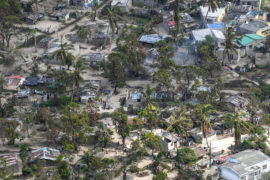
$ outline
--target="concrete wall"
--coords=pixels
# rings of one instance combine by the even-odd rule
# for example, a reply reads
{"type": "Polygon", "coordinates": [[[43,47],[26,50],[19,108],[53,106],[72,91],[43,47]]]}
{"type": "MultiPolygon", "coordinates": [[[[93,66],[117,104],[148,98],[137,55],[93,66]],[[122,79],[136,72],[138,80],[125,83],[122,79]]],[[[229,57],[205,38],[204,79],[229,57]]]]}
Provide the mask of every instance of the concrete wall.
{"type": "Polygon", "coordinates": [[[240,180],[240,177],[233,171],[232,170],[232,169],[225,167],[220,167],[220,173],[221,177],[222,177],[227,180],[240,180]]]}

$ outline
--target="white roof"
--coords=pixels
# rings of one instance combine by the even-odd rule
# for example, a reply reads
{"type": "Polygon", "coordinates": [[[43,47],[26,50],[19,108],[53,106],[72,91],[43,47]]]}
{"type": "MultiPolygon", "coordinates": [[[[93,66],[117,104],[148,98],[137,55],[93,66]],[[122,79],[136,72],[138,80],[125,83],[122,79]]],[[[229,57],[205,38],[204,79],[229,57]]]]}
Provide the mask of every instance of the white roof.
{"type": "Polygon", "coordinates": [[[120,6],[126,6],[129,0],[113,0],[111,3],[112,8],[113,7],[117,5],[119,3],[120,6]]]}
{"type": "Polygon", "coordinates": [[[202,29],[194,30],[192,32],[193,38],[194,36],[195,41],[203,41],[205,40],[205,36],[209,35],[212,36],[212,33],[210,29],[208,28],[204,29],[202,29]]]}
{"type": "Polygon", "coordinates": [[[166,35],[152,34],[151,34],[147,35],[140,36],[142,37],[138,40],[141,42],[152,44],[154,44],[160,41],[164,40],[168,37],[170,36],[166,35]]]}
{"type": "Polygon", "coordinates": [[[208,11],[209,8],[209,7],[200,6],[200,10],[204,18],[206,15],[206,14],[207,14],[207,18],[207,19],[211,19],[216,18],[221,14],[224,9],[225,8],[217,8],[217,10],[213,12],[209,10],[209,12],[208,11]],[[207,13],[207,11],[208,13],[208,15],[207,13]]]}
{"type": "Polygon", "coordinates": [[[212,32],[215,38],[218,39],[225,40],[225,37],[222,31],[218,30],[212,30],[212,32]]]}

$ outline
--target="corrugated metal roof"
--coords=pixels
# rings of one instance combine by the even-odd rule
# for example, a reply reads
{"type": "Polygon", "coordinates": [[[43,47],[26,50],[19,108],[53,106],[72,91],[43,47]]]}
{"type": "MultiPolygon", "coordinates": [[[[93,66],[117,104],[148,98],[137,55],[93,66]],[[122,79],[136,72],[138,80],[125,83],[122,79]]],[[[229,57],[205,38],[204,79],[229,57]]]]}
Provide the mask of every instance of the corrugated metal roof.
{"type": "Polygon", "coordinates": [[[247,37],[251,38],[255,40],[258,40],[265,39],[265,38],[259,35],[255,34],[247,34],[244,36],[249,36],[247,37]]]}
{"type": "Polygon", "coordinates": [[[256,40],[260,40],[265,39],[265,38],[259,35],[255,34],[246,34],[241,38],[243,39],[237,40],[235,41],[238,42],[240,45],[245,46],[251,43],[256,40]]]}
{"type": "Polygon", "coordinates": [[[237,42],[243,46],[245,46],[254,41],[254,40],[246,36],[244,36],[241,40],[237,40],[239,41],[237,42]]]}

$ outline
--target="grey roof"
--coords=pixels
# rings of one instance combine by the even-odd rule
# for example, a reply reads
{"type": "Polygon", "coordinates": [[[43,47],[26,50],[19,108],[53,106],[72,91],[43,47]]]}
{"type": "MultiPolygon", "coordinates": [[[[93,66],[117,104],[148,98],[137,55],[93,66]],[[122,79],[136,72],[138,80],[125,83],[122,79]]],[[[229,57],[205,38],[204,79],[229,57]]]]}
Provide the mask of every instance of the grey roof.
{"type": "Polygon", "coordinates": [[[239,27],[241,31],[241,33],[256,33],[259,29],[269,26],[263,22],[259,21],[251,21],[247,23],[244,23],[239,27]]]}
{"type": "Polygon", "coordinates": [[[164,40],[168,37],[170,37],[166,35],[152,34],[148,34],[150,35],[146,35],[140,36],[142,37],[138,40],[141,42],[145,43],[154,44],[162,40],[164,40]]]}
{"type": "Polygon", "coordinates": [[[222,169],[222,167],[226,167],[231,169],[237,173],[239,175],[245,174],[249,169],[250,171],[251,166],[255,166],[257,164],[265,161],[269,161],[270,159],[269,157],[260,151],[256,150],[254,150],[248,149],[250,150],[245,150],[235,154],[230,157],[230,159],[233,159],[236,161],[234,162],[231,161],[233,160],[229,160],[232,162],[227,162],[220,166],[222,169]]]}
{"type": "Polygon", "coordinates": [[[208,35],[212,36],[212,33],[210,29],[208,28],[204,29],[202,29],[194,30],[192,32],[193,38],[194,36],[195,41],[204,41],[206,36],[208,35]]]}

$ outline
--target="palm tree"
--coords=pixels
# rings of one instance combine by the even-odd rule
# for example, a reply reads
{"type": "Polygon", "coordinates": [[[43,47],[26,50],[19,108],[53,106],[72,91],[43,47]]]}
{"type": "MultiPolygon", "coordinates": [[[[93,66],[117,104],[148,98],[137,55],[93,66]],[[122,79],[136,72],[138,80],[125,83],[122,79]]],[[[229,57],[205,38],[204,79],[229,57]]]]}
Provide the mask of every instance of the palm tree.
{"type": "Polygon", "coordinates": [[[154,90],[155,89],[150,88],[150,87],[148,84],[147,87],[145,91],[141,91],[141,92],[145,99],[146,105],[146,106],[150,104],[151,104],[151,96],[154,90]]]}
{"type": "Polygon", "coordinates": [[[213,105],[207,104],[198,104],[195,108],[193,112],[196,118],[198,118],[200,122],[202,131],[203,132],[203,136],[206,140],[207,147],[209,148],[209,146],[208,142],[207,137],[209,130],[210,127],[211,129],[211,123],[210,118],[209,120],[211,114],[215,113],[217,111],[211,106],[213,105]]]}
{"type": "Polygon", "coordinates": [[[231,62],[231,52],[233,52],[237,54],[237,52],[234,46],[234,43],[233,42],[236,36],[235,32],[232,28],[228,28],[226,33],[225,36],[225,46],[224,48],[223,55],[222,66],[223,64],[224,66],[226,55],[230,64],[231,62]]]}
{"type": "Polygon", "coordinates": [[[62,65],[68,64],[67,63],[66,64],[67,60],[67,58],[70,65],[70,60],[74,59],[74,56],[72,55],[73,54],[67,51],[74,48],[70,45],[66,43],[63,43],[63,36],[61,36],[61,40],[60,49],[57,50],[52,53],[51,58],[57,57],[56,58],[59,62],[60,60],[60,70],[62,70],[62,65]]]}
{"type": "Polygon", "coordinates": [[[109,34],[109,29],[111,29],[111,30],[113,37],[115,33],[117,28],[117,24],[116,17],[115,13],[108,8],[107,7],[108,14],[107,19],[108,17],[109,25],[107,31],[106,37],[104,45],[105,47],[106,45],[109,34]]]}
{"type": "Polygon", "coordinates": [[[167,129],[167,131],[173,132],[179,135],[179,136],[183,136],[188,137],[188,135],[187,130],[193,127],[193,123],[191,119],[190,118],[186,116],[186,109],[184,109],[179,115],[177,120],[174,120],[167,129]]]}
{"type": "Polygon", "coordinates": [[[207,7],[208,7],[208,9],[205,18],[204,16],[204,20],[203,25],[206,26],[208,13],[210,12],[214,12],[217,11],[217,10],[219,7],[220,0],[204,0],[206,1],[202,4],[207,7]]]}
{"type": "Polygon", "coordinates": [[[235,148],[238,150],[240,150],[241,137],[242,131],[243,130],[248,133],[249,133],[254,129],[254,125],[249,122],[244,121],[242,118],[242,117],[244,114],[243,112],[241,113],[237,111],[235,114],[235,115],[228,113],[224,115],[225,119],[225,120],[230,121],[234,123],[234,128],[235,144],[235,148]]]}
{"type": "Polygon", "coordinates": [[[83,68],[82,62],[80,59],[76,64],[75,69],[73,73],[73,78],[74,84],[76,88],[75,93],[76,95],[79,91],[80,87],[80,82],[84,81],[83,80],[83,77],[81,75],[83,68]]]}

